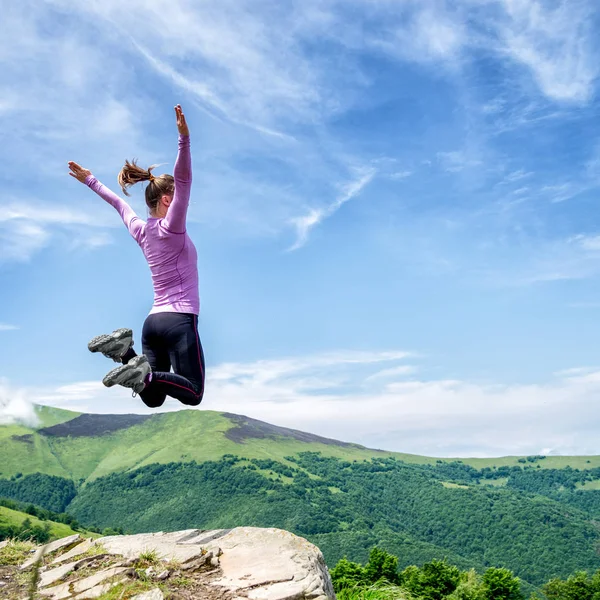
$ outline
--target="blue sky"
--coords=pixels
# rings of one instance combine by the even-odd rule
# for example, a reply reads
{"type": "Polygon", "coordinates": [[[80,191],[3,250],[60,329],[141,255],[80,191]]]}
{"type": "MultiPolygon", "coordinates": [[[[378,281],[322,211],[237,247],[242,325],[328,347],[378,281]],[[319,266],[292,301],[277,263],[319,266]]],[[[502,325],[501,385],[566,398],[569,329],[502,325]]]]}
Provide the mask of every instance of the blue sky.
{"type": "MultiPolygon", "coordinates": [[[[0,150],[3,205],[0,221],[0,420],[30,416],[32,401],[92,412],[145,412],[126,390],[106,389],[98,382],[113,364],[86,350],[89,337],[126,325],[138,332],[153,300],[150,277],[142,255],[112,208],[67,175],[67,160],[77,161],[118,192],[116,176],[126,157],[170,171],[177,151],[173,104],[182,103],[191,129],[194,177],[189,229],[199,252],[201,307],[200,329],[208,366],[207,392],[201,409],[225,410],[370,446],[441,456],[546,453],[599,453],[600,331],[600,227],[596,212],[600,181],[600,135],[598,131],[598,10],[593,1],[464,0],[460,2],[401,0],[323,0],[198,3],[182,0],[89,1],[78,7],[63,0],[25,1],[0,6],[5,32],[0,40],[0,150]]],[[[143,189],[134,191],[130,204],[144,216],[143,189]]],[[[164,409],[181,408],[173,399],[164,409]]]]}

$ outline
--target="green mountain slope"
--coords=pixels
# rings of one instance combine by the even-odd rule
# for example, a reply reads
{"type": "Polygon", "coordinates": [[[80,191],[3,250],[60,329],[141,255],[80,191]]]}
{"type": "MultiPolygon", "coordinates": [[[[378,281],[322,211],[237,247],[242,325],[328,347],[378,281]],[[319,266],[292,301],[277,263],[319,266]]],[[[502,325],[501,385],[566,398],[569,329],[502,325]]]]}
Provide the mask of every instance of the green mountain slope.
{"type": "MultiPolygon", "coordinates": [[[[349,460],[367,460],[371,458],[391,456],[410,464],[434,465],[441,460],[446,463],[456,459],[443,459],[368,449],[354,444],[339,442],[284,428],[274,426],[242,416],[203,410],[185,410],[169,413],[158,413],[151,416],[82,414],[49,407],[37,407],[36,411],[40,420],[37,429],[20,425],[0,426],[0,477],[40,472],[76,480],[91,480],[114,472],[155,463],[216,460],[227,454],[232,454],[246,458],[268,458],[285,462],[286,456],[306,451],[317,451],[324,455],[349,460]]],[[[544,469],[570,467],[587,469],[600,466],[600,456],[587,457],[548,457],[535,463],[544,469]]],[[[521,457],[505,457],[494,459],[461,459],[462,463],[481,469],[485,467],[516,466],[526,459],[521,457]]]]}
{"type": "Polygon", "coordinates": [[[245,457],[268,458],[283,460],[285,456],[304,451],[319,451],[325,455],[354,460],[364,460],[376,456],[385,456],[393,454],[369,450],[357,445],[329,440],[301,432],[273,426],[244,417],[211,411],[186,410],[149,416],[135,415],[97,415],[72,413],[70,418],[63,414],[63,421],[52,426],[34,429],[22,426],[0,426],[0,477],[9,477],[19,473],[25,474],[39,472],[79,480],[91,480],[109,473],[156,463],[215,460],[227,454],[235,454],[245,457]]]}
{"type": "Polygon", "coordinates": [[[83,526],[122,527],[130,532],[249,525],[282,527],[311,539],[322,548],[330,566],[343,556],[364,563],[370,547],[377,544],[400,557],[402,566],[444,557],[464,569],[471,567],[506,566],[534,585],[582,569],[594,570],[600,567],[600,457],[507,457],[495,459],[442,459],[374,450],[264,423],[244,416],[208,411],[190,410],[146,416],[81,414],[38,406],[39,427],[0,426],[0,495],[74,515],[83,526]]]}
{"type": "MultiPolygon", "coordinates": [[[[47,520],[42,520],[32,515],[2,506],[0,506],[0,533],[5,530],[10,530],[14,528],[22,529],[24,522],[29,521],[32,528],[47,528],[49,539],[56,539],[74,534],[76,532],[70,527],[63,523],[59,523],[47,520]]],[[[23,535],[26,539],[28,536],[26,530],[23,535]]]]}
{"type": "Polygon", "coordinates": [[[474,485],[447,487],[439,479],[448,476],[443,467],[409,465],[391,458],[360,462],[348,462],[307,452],[292,460],[293,469],[275,461],[248,460],[232,457],[213,462],[151,465],[126,473],[115,473],[88,483],[77,495],[67,509],[82,523],[94,522],[101,527],[122,526],[135,532],[151,529],[170,530],[197,527],[206,529],[231,527],[238,524],[279,527],[325,543],[322,549],[328,561],[339,559],[343,547],[352,559],[365,559],[364,540],[384,540],[388,550],[410,563],[424,558],[451,556],[453,562],[471,566],[507,566],[531,584],[540,584],[556,575],[565,576],[579,569],[597,570],[600,562],[596,549],[600,543],[600,530],[590,514],[548,498],[512,489],[501,489],[474,485]]]}

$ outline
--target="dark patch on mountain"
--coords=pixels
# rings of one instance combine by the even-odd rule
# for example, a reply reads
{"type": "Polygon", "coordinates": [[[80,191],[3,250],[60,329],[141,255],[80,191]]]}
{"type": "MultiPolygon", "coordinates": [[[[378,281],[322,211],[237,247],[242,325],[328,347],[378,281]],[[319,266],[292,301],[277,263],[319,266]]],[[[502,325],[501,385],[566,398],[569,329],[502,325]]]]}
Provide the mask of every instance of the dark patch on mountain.
{"type": "Polygon", "coordinates": [[[221,413],[235,423],[235,427],[231,428],[225,432],[225,436],[232,441],[243,444],[246,439],[265,439],[290,438],[307,443],[319,443],[343,447],[364,449],[366,448],[358,444],[343,442],[288,428],[272,425],[246,416],[229,413],[221,413]]]}
{"type": "Polygon", "coordinates": [[[124,414],[120,415],[97,414],[83,414],[75,418],[64,423],[40,429],[37,431],[45,436],[66,437],[89,437],[100,436],[141,424],[153,416],[151,415],[124,414]]]}

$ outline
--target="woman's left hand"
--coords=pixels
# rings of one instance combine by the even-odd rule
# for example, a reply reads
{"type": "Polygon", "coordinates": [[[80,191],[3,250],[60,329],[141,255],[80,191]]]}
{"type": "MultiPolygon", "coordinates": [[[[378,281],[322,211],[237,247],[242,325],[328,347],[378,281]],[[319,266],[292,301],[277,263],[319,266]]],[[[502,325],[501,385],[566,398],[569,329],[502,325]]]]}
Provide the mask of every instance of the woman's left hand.
{"type": "Polygon", "coordinates": [[[177,126],[179,134],[182,135],[189,136],[189,129],[187,125],[186,120],[180,105],[176,105],[175,108],[177,126]]]}
{"type": "Polygon", "coordinates": [[[76,163],[71,160],[68,164],[71,172],[68,174],[75,178],[82,183],[86,183],[85,182],[88,176],[92,175],[91,171],[82,167],[76,163]]]}

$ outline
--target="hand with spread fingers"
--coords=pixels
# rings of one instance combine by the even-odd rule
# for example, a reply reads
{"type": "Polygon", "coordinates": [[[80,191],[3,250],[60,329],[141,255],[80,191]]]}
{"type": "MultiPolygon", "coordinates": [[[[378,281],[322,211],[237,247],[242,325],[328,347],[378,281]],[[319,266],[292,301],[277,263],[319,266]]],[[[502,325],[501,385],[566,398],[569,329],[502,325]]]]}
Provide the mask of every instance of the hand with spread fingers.
{"type": "Polygon", "coordinates": [[[190,135],[188,126],[186,122],[185,116],[180,105],[179,104],[175,106],[176,120],[178,131],[180,135],[190,136],[190,135]]]}
{"type": "Polygon", "coordinates": [[[68,165],[70,169],[69,175],[75,178],[82,183],[85,183],[87,177],[92,175],[91,171],[82,167],[73,161],[69,161],[68,165]]]}

